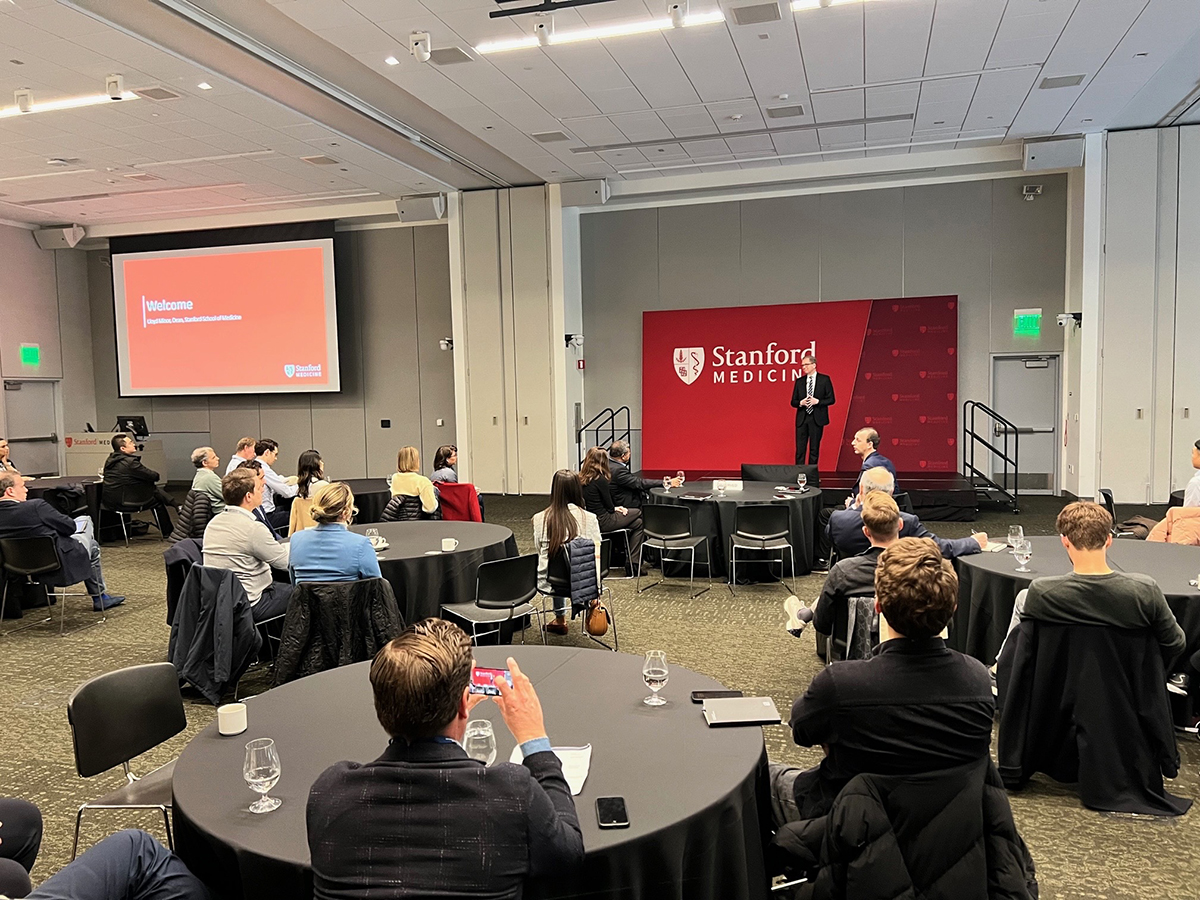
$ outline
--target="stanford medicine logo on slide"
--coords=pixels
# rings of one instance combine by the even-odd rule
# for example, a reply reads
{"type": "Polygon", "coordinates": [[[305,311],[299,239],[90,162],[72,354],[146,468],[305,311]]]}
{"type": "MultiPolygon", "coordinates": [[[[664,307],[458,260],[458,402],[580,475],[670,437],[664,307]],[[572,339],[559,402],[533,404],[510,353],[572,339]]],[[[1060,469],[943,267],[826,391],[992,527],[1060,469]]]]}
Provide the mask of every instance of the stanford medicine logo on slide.
{"type": "Polygon", "coordinates": [[[321,364],[310,364],[306,365],[288,364],[284,364],[283,369],[285,376],[290,379],[295,378],[299,379],[306,378],[321,378],[323,373],[323,368],[321,364]]]}
{"type": "Polygon", "coordinates": [[[284,370],[286,377],[291,378],[295,375],[295,366],[292,364],[284,364],[284,370]]]}
{"type": "Polygon", "coordinates": [[[703,347],[691,347],[689,348],[675,348],[673,356],[673,361],[676,374],[687,385],[694,383],[702,372],[705,358],[705,351],[703,347]]]}

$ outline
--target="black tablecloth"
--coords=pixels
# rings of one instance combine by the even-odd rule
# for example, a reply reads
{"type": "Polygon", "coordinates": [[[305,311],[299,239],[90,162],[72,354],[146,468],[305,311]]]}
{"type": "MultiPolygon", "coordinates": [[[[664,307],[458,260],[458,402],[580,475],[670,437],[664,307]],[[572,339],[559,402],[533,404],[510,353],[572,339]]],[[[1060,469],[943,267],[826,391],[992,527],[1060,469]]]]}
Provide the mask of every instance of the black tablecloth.
{"type": "Polygon", "coordinates": [[[360,525],[380,522],[382,513],[391,497],[389,484],[391,480],[381,477],[375,478],[349,479],[345,481],[354,495],[358,513],[355,518],[355,523],[360,525]]]}
{"type": "Polygon", "coordinates": [[[1185,490],[1181,489],[1170,492],[1169,507],[1182,507],[1184,502],[1185,490]]]}
{"type": "MultiPolygon", "coordinates": [[[[1017,592],[1027,587],[1033,578],[1070,573],[1072,566],[1058,536],[1030,537],[1034,555],[1029,563],[1030,573],[1016,573],[1017,562],[1010,552],[976,554],[955,559],[960,585],[959,598],[949,642],[951,646],[988,664],[993,663],[1007,632],[1017,592]]],[[[1200,548],[1126,539],[1114,541],[1106,556],[1113,571],[1147,574],[1157,581],[1187,638],[1189,654],[1200,649],[1200,591],[1188,584],[1200,571],[1200,548]]]]}
{"type": "MultiPolygon", "coordinates": [[[[730,536],[734,531],[735,511],[738,506],[768,503],[786,505],[790,511],[790,539],[795,555],[796,575],[811,572],[814,556],[818,512],[821,507],[822,490],[811,488],[802,493],[796,492],[786,500],[776,499],[775,485],[763,482],[744,482],[742,491],[728,491],[724,497],[717,497],[710,481],[691,483],[666,491],[662,488],[651,489],[651,502],[689,506],[692,511],[692,530],[695,535],[707,535],[713,556],[712,577],[726,576],[730,536]],[[710,500],[689,500],[681,496],[689,493],[713,493],[710,500]]],[[[742,560],[746,554],[739,553],[739,579],[742,579],[742,560]]],[[[703,558],[704,551],[702,546],[697,552],[697,567],[703,558]]],[[[785,554],[784,572],[790,574],[785,554]]],[[[744,571],[751,572],[752,563],[744,571]]]]}
{"type": "Polygon", "coordinates": [[[368,526],[357,524],[350,529],[363,534],[367,527],[375,528],[389,543],[389,548],[378,555],[382,576],[391,584],[401,613],[408,624],[430,616],[439,616],[442,605],[474,601],[477,569],[481,563],[518,555],[516,541],[510,529],[496,524],[430,520],[409,522],[379,523],[368,526]],[[441,540],[449,536],[460,541],[456,551],[441,553],[441,540]]]}
{"type": "Polygon", "coordinates": [[[29,499],[47,499],[46,493],[65,488],[75,488],[83,490],[88,513],[93,522],[94,527],[98,530],[99,524],[102,481],[93,476],[64,476],[66,477],[39,478],[26,482],[29,499]]]}
{"type": "MultiPolygon", "coordinates": [[[[484,666],[503,666],[505,656],[513,655],[537,687],[552,740],[563,746],[593,745],[590,773],[576,802],[587,856],[578,872],[527,886],[526,898],[576,897],[683,898],[690,900],[742,900],[767,897],[761,841],[763,821],[769,820],[762,732],[758,727],[708,729],[690,691],[721,688],[714,679],[673,666],[663,708],[646,707],[640,657],[586,649],[531,646],[476,649],[476,659],[484,666]],[[593,807],[600,796],[624,796],[631,825],[626,830],[599,830],[593,807]]],[[[288,899],[312,896],[304,810],[310,785],[324,769],[338,760],[372,760],[383,752],[387,740],[374,715],[367,662],[300,679],[247,701],[249,729],[239,736],[221,737],[214,722],[191,741],[177,762],[173,778],[176,849],[194,873],[230,897],[288,899]],[[271,795],[284,801],[280,809],[260,817],[246,811],[254,797],[241,775],[245,743],[258,737],[273,737],[280,755],[282,775],[271,795]]],[[[507,760],[515,744],[493,703],[484,702],[471,715],[494,720],[499,760],[507,760]]]]}

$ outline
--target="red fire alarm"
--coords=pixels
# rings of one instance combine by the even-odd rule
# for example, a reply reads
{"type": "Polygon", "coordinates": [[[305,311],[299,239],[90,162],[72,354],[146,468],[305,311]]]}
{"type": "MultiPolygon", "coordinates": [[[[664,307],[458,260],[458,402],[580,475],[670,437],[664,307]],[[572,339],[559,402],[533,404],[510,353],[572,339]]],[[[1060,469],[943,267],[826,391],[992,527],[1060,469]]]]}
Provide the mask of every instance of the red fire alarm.
{"type": "Polygon", "coordinates": [[[580,358],[577,362],[577,370],[585,370],[585,360],[580,358]]]}

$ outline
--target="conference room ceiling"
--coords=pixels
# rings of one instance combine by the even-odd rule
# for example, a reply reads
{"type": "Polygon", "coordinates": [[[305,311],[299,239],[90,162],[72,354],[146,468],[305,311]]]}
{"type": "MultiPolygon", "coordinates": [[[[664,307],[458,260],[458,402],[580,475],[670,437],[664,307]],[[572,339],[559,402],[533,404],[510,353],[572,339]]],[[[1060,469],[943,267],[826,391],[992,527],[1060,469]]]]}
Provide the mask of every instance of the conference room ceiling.
{"type": "MultiPolygon", "coordinates": [[[[0,0],[0,108],[21,87],[33,90],[34,102],[99,92],[108,73],[123,73],[127,90],[164,88],[178,99],[140,99],[86,108],[0,118],[0,218],[28,222],[112,223],[384,200],[442,189],[596,178],[638,179],[993,144],[1034,136],[1200,122],[1200,0],[835,0],[831,7],[793,10],[788,0],[690,0],[690,16],[720,21],[491,53],[474,49],[488,43],[529,37],[539,17],[489,18],[495,0],[0,0]],[[268,52],[236,47],[199,21],[213,15],[268,52]],[[410,32],[429,32],[434,59],[421,63],[406,49],[410,32]],[[272,54],[320,76],[320,83],[281,71],[272,54]],[[417,137],[405,136],[388,122],[408,126],[417,137]]],[[[666,0],[612,0],[554,13],[555,40],[585,29],[666,19],[666,0]]]]}

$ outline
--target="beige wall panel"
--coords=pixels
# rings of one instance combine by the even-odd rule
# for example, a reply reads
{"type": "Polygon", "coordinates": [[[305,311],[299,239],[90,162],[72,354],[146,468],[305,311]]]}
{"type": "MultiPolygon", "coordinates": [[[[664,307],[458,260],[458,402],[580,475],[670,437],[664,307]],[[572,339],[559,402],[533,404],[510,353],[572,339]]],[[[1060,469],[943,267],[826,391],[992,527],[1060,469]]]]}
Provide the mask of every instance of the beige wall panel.
{"type": "Polygon", "coordinates": [[[740,277],[746,304],[814,302],[819,299],[820,276],[819,269],[822,234],[819,195],[808,195],[748,201],[739,204],[741,212],[741,244],[740,277]]]}
{"type": "Polygon", "coordinates": [[[828,301],[897,297],[902,295],[904,283],[903,239],[904,191],[898,188],[820,195],[820,219],[822,230],[820,245],[820,300],[828,301]]]}
{"type": "Polygon", "coordinates": [[[666,207],[658,209],[659,229],[659,308],[719,307],[743,305],[753,302],[740,278],[741,266],[741,216],[739,203],[716,203],[698,206],[666,207]]]}
{"type": "Polygon", "coordinates": [[[61,378],[63,373],[60,346],[58,298],[54,251],[43,251],[38,247],[31,231],[13,226],[0,225],[0,258],[3,262],[4,276],[0,280],[0,313],[4,320],[4,327],[0,331],[0,371],[4,378],[61,378]],[[36,366],[26,366],[21,363],[19,348],[22,343],[38,344],[40,348],[40,363],[36,366]]]}
{"type": "Polygon", "coordinates": [[[432,470],[433,457],[438,446],[457,443],[454,389],[453,352],[440,349],[439,341],[452,335],[450,302],[448,228],[444,225],[411,228],[413,238],[416,282],[417,328],[417,355],[421,402],[422,459],[427,473],[432,470]]]}
{"type": "Polygon", "coordinates": [[[82,431],[86,422],[96,425],[96,405],[90,305],[88,291],[88,254],[78,250],[55,251],[56,273],[58,289],[59,321],[62,352],[62,392],[63,421],[66,431],[82,431]]]}

